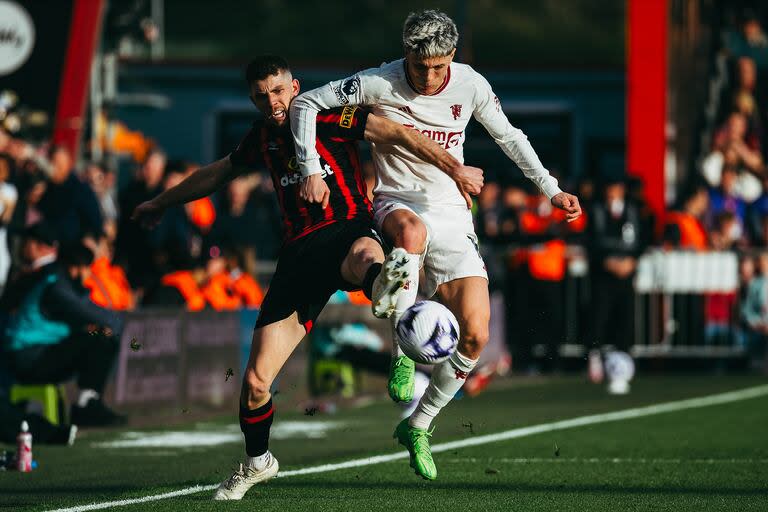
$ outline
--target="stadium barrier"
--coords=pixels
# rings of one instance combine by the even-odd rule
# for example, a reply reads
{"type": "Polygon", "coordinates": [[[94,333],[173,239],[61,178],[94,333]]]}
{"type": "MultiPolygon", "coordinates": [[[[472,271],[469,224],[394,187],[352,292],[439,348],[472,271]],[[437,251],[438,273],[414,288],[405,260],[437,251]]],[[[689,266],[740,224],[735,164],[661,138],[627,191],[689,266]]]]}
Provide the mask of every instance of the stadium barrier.
{"type": "MultiPolygon", "coordinates": [[[[170,405],[183,408],[193,404],[219,408],[233,403],[239,394],[242,373],[248,358],[253,330],[259,310],[246,310],[227,312],[204,311],[193,313],[172,309],[158,308],[131,312],[126,315],[115,379],[115,402],[122,406],[170,405]]],[[[362,323],[379,333],[383,339],[389,339],[389,324],[373,317],[369,307],[349,304],[329,304],[318,319],[316,326],[332,326],[350,323],[362,323]]],[[[278,378],[306,390],[307,378],[308,347],[305,342],[296,351],[283,368],[278,378]]]]}

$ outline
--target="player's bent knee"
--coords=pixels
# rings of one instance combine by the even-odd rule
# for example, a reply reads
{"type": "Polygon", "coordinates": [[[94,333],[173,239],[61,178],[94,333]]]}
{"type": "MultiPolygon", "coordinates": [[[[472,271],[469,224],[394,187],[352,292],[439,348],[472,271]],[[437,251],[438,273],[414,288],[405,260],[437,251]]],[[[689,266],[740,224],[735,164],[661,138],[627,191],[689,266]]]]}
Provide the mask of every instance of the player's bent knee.
{"type": "Polygon", "coordinates": [[[383,250],[378,242],[371,238],[365,238],[357,239],[350,250],[350,256],[354,258],[356,262],[365,263],[369,263],[383,260],[383,250]]]}
{"type": "Polygon", "coordinates": [[[425,249],[427,234],[426,226],[421,222],[415,219],[411,219],[401,224],[400,234],[396,238],[396,245],[403,248],[410,253],[415,254],[421,254],[425,249]]]}

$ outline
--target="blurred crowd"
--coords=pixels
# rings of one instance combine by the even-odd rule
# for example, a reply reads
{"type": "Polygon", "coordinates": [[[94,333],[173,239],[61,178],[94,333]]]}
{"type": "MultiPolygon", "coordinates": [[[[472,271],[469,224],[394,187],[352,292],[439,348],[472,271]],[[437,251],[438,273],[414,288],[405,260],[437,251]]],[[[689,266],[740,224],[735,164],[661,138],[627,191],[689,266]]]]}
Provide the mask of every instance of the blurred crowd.
{"type": "MultiPolygon", "coordinates": [[[[639,257],[651,246],[696,251],[723,250],[742,253],[742,290],[738,293],[691,298],[686,319],[688,339],[729,346],[761,344],[768,332],[768,295],[756,289],[768,266],[754,262],[768,241],[768,173],[764,164],[767,154],[768,88],[759,85],[768,81],[768,40],[759,16],[747,11],[722,37],[731,76],[719,102],[718,124],[698,168],[682,188],[664,220],[655,218],[645,199],[642,183],[619,169],[608,175],[583,177],[579,182],[562,184],[564,189],[578,193],[586,215],[571,223],[514,169],[486,169],[486,185],[474,205],[476,227],[488,268],[493,292],[503,294],[508,326],[516,326],[512,349],[518,368],[530,366],[544,353],[545,366],[557,367],[562,341],[627,349],[635,342],[634,322],[639,321],[633,284],[639,257]]],[[[98,161],[78,163],[64,146],[35,145],[0,129],[0,287],[9,291],[33,264],[24,248],[24,232],[37,225],[54,234],[55,256],[63,261],[86,261],[78,283],[91,302],[105,309],[123,311],[145,306],[173,306],[195,311],[204,309],[227,310],[260,306],[270,271],[260,263],[275,260],[280,242],[280,221],[271,179],[266,171],[241,176],[215,195],[169,210],[155,230],[144,229],[129,219],[135,207],[184,179],[198,167],[194,162],[170,159],[156,146],[131,152],[137,163],[120,173],[98,161]]],[[[364,164],[370,192],[374,179],[371,162],[364,164]]]]}
{"type": "Polygon", "coordinates": [[[155,149],[148,152],[129,178],[120,187],[116,171],[98,162],[88,162],[78,167],[69,151],[59,146],[37,147],[0,129],[0,286],[4,286],[16,276],[24,273],[26,262],[22,249],[22,234],[27,227],[43,224],[55,233],[57,252],[60,256],[85,249],[93,258],[81,284],[89,291],[91,300],[98,305],[112,310],[130,310],[140,305],[160,305],[183,306],[190,310],[204,309],[227,310],[259,306],[263,295],[262,285],[255,279],[257,258],[272,259],[279,243],[279,221],[269,180],[258,173],[236,179],[216,198],[205,198],[167,212],[157,229],[147,231],[131,221],[130,216],[136,206],[178,183],[198,167],[186,161],[169,161],[162,151],[155,149]]]}

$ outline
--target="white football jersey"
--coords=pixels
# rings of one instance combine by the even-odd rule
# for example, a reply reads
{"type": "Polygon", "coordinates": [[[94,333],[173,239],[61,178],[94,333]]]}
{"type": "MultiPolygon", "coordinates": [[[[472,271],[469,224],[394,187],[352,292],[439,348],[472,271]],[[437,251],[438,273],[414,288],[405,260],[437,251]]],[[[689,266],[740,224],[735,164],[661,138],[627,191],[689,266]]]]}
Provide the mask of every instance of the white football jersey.
{"type": "MultiPolygon", "coordinates": [[[[462,163],[466,126],[473,115],[487,130],[504,151],[549,198],[560,192],[557,182],[544,167],[523,132],[510,124],[488,82],[467,64],[451,63],[444,84],[432,95],[421,95],[409,84],[404,59],[400,59],[305,93],[296,98],[291,104],[291,125],[296,145],[297,160],[304,176],[319,172],[319,158],[315,149],[315,117],[320,110],[349,105],[369,105],[373,113],[419,131],[440,144],[462,163]]],[[[372,153],[377,172],[377,183],[374,194],[387,196],[407,203],[427,206],[444,205],[466,205],[453,180],[441,170],[421,160],[403,147],[385,144],[374,144],[372,153]]]]}

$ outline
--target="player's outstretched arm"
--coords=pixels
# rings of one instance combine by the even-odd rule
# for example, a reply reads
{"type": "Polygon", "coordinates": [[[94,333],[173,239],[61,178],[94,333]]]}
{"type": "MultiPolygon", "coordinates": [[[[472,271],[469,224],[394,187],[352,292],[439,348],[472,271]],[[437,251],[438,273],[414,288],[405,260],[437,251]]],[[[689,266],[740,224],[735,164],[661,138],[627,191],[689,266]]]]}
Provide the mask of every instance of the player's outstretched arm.
{"type": "Polygon", "coordinates": [[[413,130],[386,118],[370,114],[367,119],[365,131],[365,139],[370,142],[397,145],[401,146],[413,153],[422,160],[435,166],[444,172],[454,180],[467,203],[469,209],[472,205],[471,195],[479,194],[484,182],[483,171],[479,168],[464,165],[440,145],[417,130],[413,130]]]}
{"type": "Polygon", "coordinates": [[[228,156],[198,169],[177,185],[163,192],[154,198],[137,206],[132,215],[131,219],[147,227],[153,227],[157,225],[166,209],[173,206],[182,204],[208,196],[217,190],[225,183],[236,177],[238,173],[231,163],[228,156]]]}

